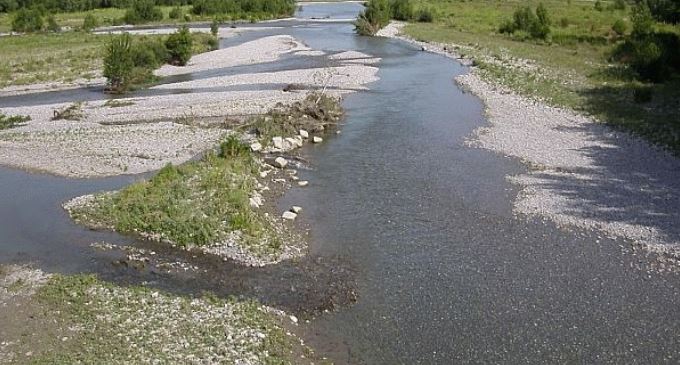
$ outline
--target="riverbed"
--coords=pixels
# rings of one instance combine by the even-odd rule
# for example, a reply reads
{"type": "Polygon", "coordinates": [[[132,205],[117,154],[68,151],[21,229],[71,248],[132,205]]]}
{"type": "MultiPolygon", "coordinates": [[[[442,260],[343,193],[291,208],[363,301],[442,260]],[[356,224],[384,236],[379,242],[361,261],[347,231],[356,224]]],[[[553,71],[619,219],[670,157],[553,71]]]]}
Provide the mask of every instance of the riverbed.
{"type": "MultiPolygon", "coordinates": [[[[320,308],[335,309],[312,316],[300,331],[308,344],[338,364],[561,363],[645,363],[676,362],[680,356],[678,273],[649,271],[649,259],[633,251],[628,241],[603,237],[595,231],[560,227],[539,218],[514,215],[513,206],[518,190],[506,177],[527,171],[519,161],[465,143],[477,128],[486,124],[482,101],[458,88],[453,78],[469,70],[452,60],[395,39],[355,37],[352,25],[345,21],[362,8],[356,4],[304,4],[298,16],[306,19],[266,23],[267,29],[223,40],[224,46],[272,35],[292,35],[313,49],[332,54],[352,49],[380,59],[377,81],[343,99],[347,113],[341,133],[319,145],[308,146],[302,151],[309,164],[299,175],[311,185],[290,190],[279,203],[282,210],[293,204],[304,207],[300,223],[311,228],[309,262],[319,263],[301,270],[290,262],[263,269],[229,268],[221,279],[207,282],[219,293],[241,293],[293,311],[301,310],[300,296],[315,297],[320,308]],[[356,303],[340,299],[340,306],[320,306],[334,291],[315,296],[285,281],[313,281],[335,289],[344,281],[356,281],[356,303]],[[333,14],[337,21],[321,21],[325,14],[333,14]],[[278,285],[266,285],[274,275],[278,285]],[[229,284],[227,278],[236,278],[237,284],[229,284]]],[[[90,241],[126,238],[103,237],[70,223],[58,204],[69,197],[122,186],[139,177],[120,177],[97,180],[72,180],[1,169],[3,218],[0,230],[2,261],[36,261],[53,271],[99,271],[105,265],[87,245],[90,241]]],[[[202,281],[200,276],[184,280],[155,281],[166,289],[179,282],[186,288],[202,281]]],[[[213,268],[223,263],[205,258],[205,267],[213,268]]],[[[150,278],[143,276],[125,280],[144,282],[150,278]]],[[[266,67],[278,68],[275,61],[266,67]]]]}

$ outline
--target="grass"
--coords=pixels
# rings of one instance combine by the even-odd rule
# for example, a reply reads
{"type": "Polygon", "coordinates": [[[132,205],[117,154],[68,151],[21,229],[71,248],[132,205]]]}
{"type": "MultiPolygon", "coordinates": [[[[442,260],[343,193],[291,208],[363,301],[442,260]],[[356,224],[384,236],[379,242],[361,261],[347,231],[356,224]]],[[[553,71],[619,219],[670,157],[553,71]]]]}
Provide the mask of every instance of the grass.
{"type": "Polygon", "coordinates": [[[8,129],[16,127],[21,125],[31,119],[29,116],[19,116],[21,115],[10,116],[0,113],[0,130],[8,129]]]}
{"type": "MultiPolygon", "coordinates": [[[[4,87],[49,82],[72,82],[78,79],[90,79],[100,76],[100,71],[103,67],[102,56],[107,43],[110,39],[111,35],[98,35],[81,32],[66,32],[58,34],[49,34],[45,33],[0,37],[0,88],[4,87]]],[[[211,34],[192,33],[194,40],[192,50],[193,54],[203,53],[211,50],[210,42],[211,34]]],[[[165,37],[163,36],[145,36],[133,35],[133,39],[139,39],[143,37],[165,37]]]]}
{"type": "Polygon", "coordinates": [[[276,318],[255,301],[228,299],[223,299],[207,294],[201,297],[180,296],[156,291],[141,287],[122,287],[101,281],[91,275],[55,275],[36,293],[36,298],[50,315],[49,322],[71,330],[61,333],[64,339],[51,342],[49,351],[41,350],[29,361],[34,364],[89,364],[114,363],[137,364],[148,363],[149,359],[162,363],[196,363],[197,359],[208,359],[213,363],[235,363],[238,358],[245,358],[254,363],[271,364],[292,364],[291,350],[295,344],[280,326],[276,318]]]}
{"type": "MultiPolygon", "coordinates": [[[[490,0],[445,2],[432,0],[423,0],[416,6],[430,6],[436,10],[437,16],[434,23],[411,23],[405,29],[405,33],[419,40],[456,44],[458,53],[474,60],[484,78],[497,82],[527,96],[543,100],[553,105],[567,107],[590,114],[616,127],[621,128],[680,153],[680,108],[677,103],[680,92],[680,81],[676,76],[663,84],[642,84],[636,81],[630,71],[609,61],[609,55],[620,40],[610,28],[618,18],[631,25],[628,10],[607,9],[609,3],[604,1],[605,11],[596,11],[591,1],[543,1],[552,17],[551,41],[529,41],[520,36],[503,35],[497,32],[499,26],[505,19],[510,19],[515,9],[522,5],[536,6],[540,1],[498,1],[490,0]],[[653,96],[650,102],[642,103],[634,101],[634,92],[642,87],[650,90],[653,96]]],[[[660,28],[680,32],[680,27],[660,24],[660,28]]]]}
{"type": "Polygon", "coordinates": [[[256,187],[258,168],[255,158],[248,153],[231,156],[222,156],[209,151],[203,160],[176,166],[168,165],[150,180],[136,183],[114,193],[98,195],[92,204],[75,209],[71,213],[76,220],[94,226],[111,227],[120,232],[131,233],[142,233],[156,239],[182,246],[205,246],[229,240],[231,232],[241,232],[238,244],[255,256],[278,254],[281,248],[281,242],[268,219],[252,209],[249,204],[249,197],[256,187]]]}
{"type": "Polygon", "coordinates": [[[83,102],[75,102],[68,106],[60,109],[54,109],[53,114],[52,120],[80,120],[84,117],[84,113],[82,109],[83,105],[83,102]]]}

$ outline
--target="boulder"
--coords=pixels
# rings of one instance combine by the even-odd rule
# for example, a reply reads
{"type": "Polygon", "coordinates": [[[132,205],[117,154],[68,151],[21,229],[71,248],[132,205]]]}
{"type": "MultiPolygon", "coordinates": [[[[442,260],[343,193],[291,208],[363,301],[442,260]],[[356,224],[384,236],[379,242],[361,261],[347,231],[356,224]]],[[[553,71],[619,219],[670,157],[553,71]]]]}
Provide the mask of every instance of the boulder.
{"type": "Polygon", "coordinates": [[[319,143],[323,142],[323,138],[316,136],[314,136],[312,140],[313,143],[319,143]]]}
{"type": "Polygon", "coordinates": [[[282,214],[282,218],[285,220],[291,220],[291,221],[296,219],[297,215],[296,213],[289,211],[287,211],[282,214]]]}
{"type": "Polygon", "coordinates": [[[281,157],[278,157],[274,160],[273,165],[274,166],[280,168],[285,168],[285,167],[288,163],[288,162],[285,158],[281,157]]]}
{"type": "Polygon", "coordinates": [[[300,214],[298,213],[302,212],[302,207],[298,206],[292,206],[291,211],[296,214],[300,214]]]}
{"type": "Polygon", "coordinates": [[[305,139],[309,138],[309,134],[306,130],[302,129],[299,131],[299,135],[301,138],[305,138],[305,139]]]}
{"type": "Polygon", "coordinates": [[[279,149],[283,149],[284,147],[284,141],[282,137],[278,136],[272,138],[272,141],[274,148],[279,149]]]}
{"type": "Polygon", "coordinates": [[[300,181],[297,182],[298,186],[303,187],[307,186],[309,183],[308,181],[304,180],[300,181]]]}

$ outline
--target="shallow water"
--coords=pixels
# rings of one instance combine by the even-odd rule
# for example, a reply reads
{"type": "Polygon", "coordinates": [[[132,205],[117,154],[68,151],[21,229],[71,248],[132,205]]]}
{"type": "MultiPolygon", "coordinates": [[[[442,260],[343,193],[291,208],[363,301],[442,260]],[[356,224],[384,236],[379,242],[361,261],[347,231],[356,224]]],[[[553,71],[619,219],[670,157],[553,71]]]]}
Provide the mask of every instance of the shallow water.
{"type": "MultiPolygon", "coordinates": [[[[516,191],[504,176],[524,171],[520,163],[486,151],[467,147],[464,142],[475,128],[485,124],[480,101],[457,88],[452,77],[467,70],[450,59],[424,52],[400,41],[354,36],[351,24],[285,21],[266,24],[283,28],[251,32],[223,41],[222,47],[269,34],[291,34],[315,49],[336,52],[355,49],[382,58],[378,81],[370,85],[370,90],[348,96],[343,103],[348,113],[341,134],[303,150],[313,169],[301,171],[301,177],[310,181],[309,187],[290,190],[279,203],[282,210],[293,204],[304,206],[301,222],[312,227],[311,256],[299,266],[288,263],[265,269],[242,269],[206,259],[212,269],[225,271],[218,279],[206,281],[210,275],[176,279],[152,276],[163,288],[212,288],[221,293],[241,293],[295,311],[305,300],[321,307],[337,280],[357,280],[358,303],[318,317],[302,327],[306,342],[339,364],[563,363],[643,363],[678,362],[680,347],[678,275],[648,273],[638,267],[647,261],[628,252],[628,243],[600,238],[594,233],[559,229],[550,223],[513,216],[511,210],[516,191]],[[330,291],[320,294],[317,289],[299,290],[311,280],[330,291]],[[336,266],[341,273],[327,275],[336,266]]],[[[71,223],[58,206],[63,199],[96,190],[116,188],[136,178],[130,177],[96,180],[71,180],[0,169],[3,191],[0,195],[0,261],[37,260],[50,267],[97,271],[104,267],[85,245],[96,240],[126,240],[116,235],[88,231],[71,223]]],[[[304,17],[345,17],[352,12],[343,4],[303,5],[304,17]]],[[[284,59],[278,65],[283,68],[313,59],[284,59]]],[[[146,282],[150,278],[144,273],[126,278],[131,282],[146,282]]],[[[256,66],[274,70],[278,63],[256,66]]]]}

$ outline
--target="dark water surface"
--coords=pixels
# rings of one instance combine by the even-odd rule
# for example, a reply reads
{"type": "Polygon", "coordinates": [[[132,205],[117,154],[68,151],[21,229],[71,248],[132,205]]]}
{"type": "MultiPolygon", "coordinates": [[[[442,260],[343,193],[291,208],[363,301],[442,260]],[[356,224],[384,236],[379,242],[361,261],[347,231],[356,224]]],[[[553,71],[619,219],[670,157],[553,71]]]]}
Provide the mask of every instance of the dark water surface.
{"type": "MultiPolygon", "coordinates": [[[[404,43],[388,39],[355,37],[350,24],[284,21],[266,24],[283,28],[251,32],[222,42],[222,47],[269,34],[292,34],[313,48],[333,52],[355,49],[381,58],[379,81],[370,85],[370,90],[345,97],[347,116],[340,135],[304,149],[313,169],[300,172],[311,185],[289,191],[280,203],[282,209],[294,204],[304,206],[301,222],[312,226],[311,258],[332,263],[338,260],[352,267],[358,287],[358,303],[318,317],[302,327],[307,343],[339,364],[560,363],[677,363],[680,359],[680,301],[677,275],[648,273],[636,267],[646,260],[629,253],[625,242],[600,238],[589,232],[563,230],[542,221],[513,217],[511,210],[516,190],[504,177],[524,170],[518,162],[463,144],[475,128],[485,124],[481,102],[457,88],[452,77],[467,70],[445,57],[426,53],[404,43]]],[[[95,180],[71,180],[0,169],[0,262],[36,260],[53,269],[96,270],[98,263],[86,245],[96,240],[126,240],[113,234],[91,232],[72,224],[58,206],[62,200],[91,191],[116,188],[137,178],[129,177],[95,180]]],[[[221,292],[236,291],[261,298],[266,302],[294,309],[295,297],[313,294],[283,288],[291,282],[311,279],[331,288],[333,283],[315,269],[299,269],[287,264],[262,270],[231,268],[219,281],[189,280],[183,285],[200,287],[212,285],[221,292]],[[267,277],[280,283],[274,291],[266,284],[267,277]]],[[[315,18],[330,14],[339,19],[361,9],[354,4],[303,5],[304,17],[315,18]]],[[[279,67],[294,67],[298,62],[315,64],[319,59],[289,57],[278,63],[279,67]]],[[[263,70],[276,70],[277,63],[255,66],[263,70]]]]}

